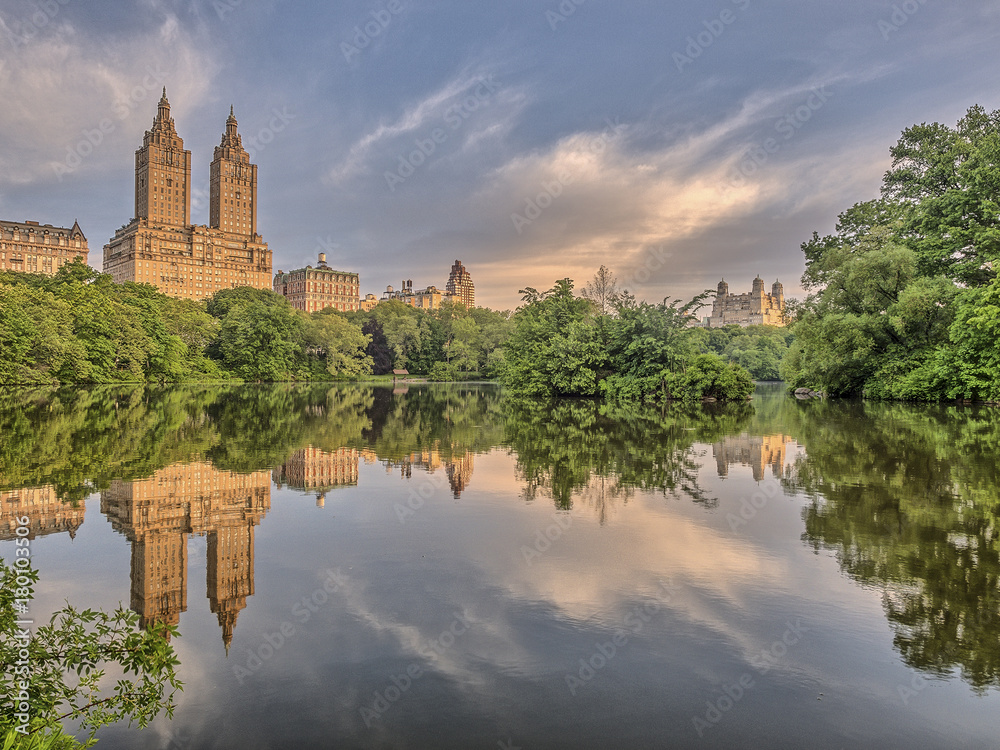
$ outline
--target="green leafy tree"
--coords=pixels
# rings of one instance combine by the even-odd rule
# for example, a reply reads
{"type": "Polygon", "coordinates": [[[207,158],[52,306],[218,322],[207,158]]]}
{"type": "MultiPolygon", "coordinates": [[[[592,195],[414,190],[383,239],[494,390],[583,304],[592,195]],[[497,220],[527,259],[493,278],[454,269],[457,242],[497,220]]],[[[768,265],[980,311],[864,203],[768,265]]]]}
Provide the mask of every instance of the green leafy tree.
{"type": "Polygon", "coordinates": [[[138,629],[139,615],[122,607],[112,613],[90,610],[78,610],[68,604],[27,639],[18,625],[17,599],[31,598],[38,574],[29,568],[13,567],[0,559],[0,662],[4,668],[0,680],[0,694],[10,696],[18,710],[5,710],[0,718],[0,733],[7,746],[20,747],[42,746],[70,748],[83,747],[61,729],[63,721],[78,725],[89,734],[88,747],[101,727],[123,721],[143,727],[159,714],[173,715],[175,692],[183,688],[175,672],[178,661],[168,639],[178,633],[173,626],[158,625],[143,631],[138,629]],[[113,674],[118,678],[109,686],[113,674]]]}
{"type": "Polygon", "coordinates": [[[309,335],[310,344],[320,353],[330,374],[342,378],[355,378],[372,374],[373,359],[366,353],[371,340],[359,326],[350,322],[332,310],[324,310],[313,315],[309,335]]]}

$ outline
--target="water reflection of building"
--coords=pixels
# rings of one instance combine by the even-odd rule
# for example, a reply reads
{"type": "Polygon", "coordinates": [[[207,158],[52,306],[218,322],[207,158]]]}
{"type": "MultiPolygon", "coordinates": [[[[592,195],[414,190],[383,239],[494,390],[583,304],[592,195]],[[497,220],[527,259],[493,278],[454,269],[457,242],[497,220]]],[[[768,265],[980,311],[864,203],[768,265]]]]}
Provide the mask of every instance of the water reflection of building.
{"type": "Polygon", "coordinates": [[[101,510],[110,520],[114,529],[124,534],[132,544],[131,577],[131,607],[140,615],[142,628],[156,620],[175,626],[186,609],[187,569],[187,538],[188,534],[207,535],[207,594],[212,612],[217,615],[227,650],[231,642],[238,615],[254,592],[254,528],[270,508],[270,473],[266,471],[243,474],[217,470],[209,463],[196,462],[165,467],[146,479],[131,481],[113,481],[109,489],[101,493],[101,510]]]}
{"type": "Polygon", "coordinates": [[[28,539],[67,531],[71,537],[75,537],[76,531],[84,522],[85,506],[81,501],[76,508],[69,503],[60,501],[53,486],[25,488],[0,492],[0,541],[16,539],[17,519],[26,516],[30,519],[28,539]]]}
{"type": "Polygon", "coordinates": [[[437,449],[430,449],[413,453],[399,461],[390,461],[386,462],[387,469],[400,468],[400,475],[405,478],[411,478],[413,467],[421,468],[432,474],[443,467],[448,478],[454,497],[458,499],[469,483],[474,469],[474,454],[470,452],[444,460],[437,449]]]}
{"type": "Polygon", "coordinates": [[[717,462],[717,469],[720,477],[728,476],[728,467],[735,464],[751,467],[754,479],[758,482],[764,478],[766,468],[770,466],[774,477],[781,477],[783,474],[788,444],[794,441],[786,435],[750,435],[745,433],[738,436],[727,437],[713,445],[713,454],[717,462]]]}
{"type": "Polygon", "coordinates": [[[339,487],[356,486],[358,482],[359,470],[359,450],[349,448],[341,448],[331,452],[318,449],[311,446],[294,452],[284,464],[273,470],[273,480],[279,489],[283,486],[315,492],[317,497],[317,506],[322,507],[325,503],[326,492],[339,487]]]}

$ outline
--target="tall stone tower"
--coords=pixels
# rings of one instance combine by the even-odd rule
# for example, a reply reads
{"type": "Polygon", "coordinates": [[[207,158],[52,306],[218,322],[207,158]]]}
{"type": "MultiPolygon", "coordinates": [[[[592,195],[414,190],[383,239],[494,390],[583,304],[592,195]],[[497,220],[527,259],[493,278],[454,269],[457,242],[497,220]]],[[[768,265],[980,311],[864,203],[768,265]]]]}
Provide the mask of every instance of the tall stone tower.
{"type": "Polygon", "coordinates": [[[257,229],[256,203],[257,199],[257,166],[250,163],[249,153],[243,148],[238,130],[238,124],[232,108],[220,146],[216,147],[210,173],[210,228],[248,237],[256,236],[257,229]]]}
{"type": "Polygon", "coordinates": [[[161,622],[168,625],[178,625],[181,613],[187,610],[186,594],[187,586],[187,534],[173,528],[144,530],[137,533],[131,549],[131,608],[140,615],[139,626],[144,629],[155,622],[161,622]]]}
{"type": "Polygon", "coordinates": [[[230,646],[239,612],[247,606],[247,597],[254,595],[254,536],[253,521],[218,528],[209,533],[207,547],[207,594],[210,604],[210,610],[217,615],[227,653],[230,646]]]}
{"type": "Polygon", "coordinates": [[[450,275],[446,285],[446,291],[455,301],[464,305],[468,309],[475,307],[475,286],[468,271],[459,260],[456,260],[451,269],[450,275]]]}
{"type": "Polygon", "coordinates": [[[777,279],[772,286],[772,296],[776,301],[779,307],[783,310],[784,304],[783,286],[777,279]]]}
{"type": "Polygon", "coordinates": [[[751,296],[752,300],[751,313],[758,314],[763,311],[764,303],[764,280],[758,275],[753,282],[751,296]]]}
{"type": "Polygon", "coordinates": [[[152,128],[145,133],[142,147],[135,152],[135,217],[160,225],[185,226],[190,223],[190,206],[191,152],[184,149],[183,141],[177,133],[164,87],[152,128]]]}

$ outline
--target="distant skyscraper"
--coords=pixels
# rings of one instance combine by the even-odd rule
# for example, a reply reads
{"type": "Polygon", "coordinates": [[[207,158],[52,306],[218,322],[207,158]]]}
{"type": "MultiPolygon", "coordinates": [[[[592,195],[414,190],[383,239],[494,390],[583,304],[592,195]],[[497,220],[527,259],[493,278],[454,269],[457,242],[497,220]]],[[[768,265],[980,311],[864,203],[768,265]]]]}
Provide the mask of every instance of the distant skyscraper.
{"type": "Polygon", "coordinates": [[[468,271],[459,260],[456,260],[451,269],[450,275],[446,285],[446,291],[455,301],[465,305],[469,310],[475,306],[475,286],[468,271]]]}
{"type": "Polygon", "coordinates": [[[210,225],[192,225],[190,221],[191,193],[191,154],[176,131],[165,89],[150,130],[145,133],[142,148],[136,151],[135,172],[135,216],[104,248],[103,268],[118,282],[130,281],[152,284],[164,293],[177,298],[205,299],[221,289],[243,286],[265,289],[271,288],[272,254],[257,231],[257,169],[242,146],[232,108],[220,146],[216,148],[210,170],[210,225]]]}

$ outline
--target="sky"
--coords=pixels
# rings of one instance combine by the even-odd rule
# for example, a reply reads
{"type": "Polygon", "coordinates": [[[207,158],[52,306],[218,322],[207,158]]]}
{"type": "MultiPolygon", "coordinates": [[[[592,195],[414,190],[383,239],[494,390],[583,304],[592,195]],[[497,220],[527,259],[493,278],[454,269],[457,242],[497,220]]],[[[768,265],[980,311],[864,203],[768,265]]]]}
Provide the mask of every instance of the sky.
{"type": "Polygon", "coordinates": [[[91,265],[100,268],[103,246],[134,212],[134,157],[165,85],[178,131],[192,155],[192,222],[207,225],[209,166],[233,105],[245,146],[258,166],[258,229],[273,252],[274,271],[301,268],[323,251],[334,268],[360,273],[362,293],[380,293],[404,279],[443,288],[454,259],[461,259],[476,282],[477,304],[512,310],[526,287],[545,289],[567,276],[581,288],[603,263],[616,274],[619,284],[643,299],[688,298],[726,278],[733,293],[749,292],[754,276],[784,282],[786,296],[801,296],[802,241],[832,231],[840,211],[876,196],[900,131],[919,122],[956,123],[971,105],[1000,108],[995,75],[1000,59],[1000,5],[989,0],[904,0],[701,0],[345,0],[336,3],[245,0],[0,0],[0,219],[81,226],[89,241],[91,265]]]}

